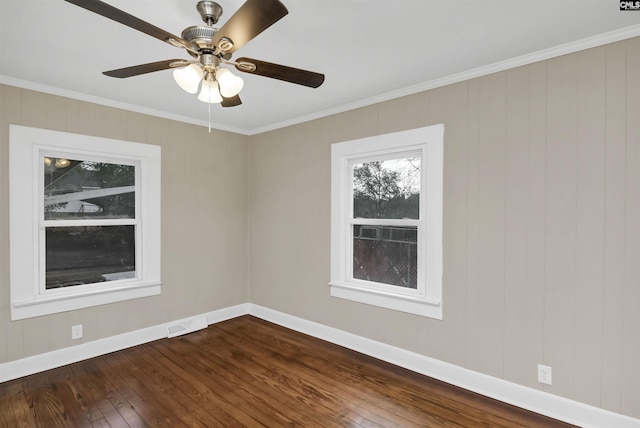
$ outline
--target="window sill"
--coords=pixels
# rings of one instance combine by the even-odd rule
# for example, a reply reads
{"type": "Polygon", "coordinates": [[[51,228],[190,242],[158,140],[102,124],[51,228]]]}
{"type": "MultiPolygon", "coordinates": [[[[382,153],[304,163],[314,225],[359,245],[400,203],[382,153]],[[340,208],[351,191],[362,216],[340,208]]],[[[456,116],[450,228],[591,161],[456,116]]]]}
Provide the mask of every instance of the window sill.
{"type": "Polygon", "coordinates": [[[442,306],[440,301],[426,298],[422,299],[414,297],[391,294],[379,291],[355,287],[347,283],[330,282],[330,296],[340,298],[380,307],[432,318],[442,320],[442,306]]]}
{"type": "Polygon", "coordinates": [[[147,297],[161,294],[161,283],[157,281],[147,283],[143,283],[127,284],[122,286],[96,290],[87,290],[82,292],[71,294],[63,294],[50,296],[38,297],[33,299],[14,302],[11,307],[11,321],[73,310],[85,308],[91,306],[107,304],[132,299],[147,297]]]}

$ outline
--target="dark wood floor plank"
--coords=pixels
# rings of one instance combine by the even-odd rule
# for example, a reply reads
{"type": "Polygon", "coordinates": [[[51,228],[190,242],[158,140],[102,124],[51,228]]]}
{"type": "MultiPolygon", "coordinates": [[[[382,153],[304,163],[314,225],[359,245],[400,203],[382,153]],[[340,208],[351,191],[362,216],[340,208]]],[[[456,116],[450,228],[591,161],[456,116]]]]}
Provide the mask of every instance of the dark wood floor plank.
{"type": "Polygon", "coordinates": [[[49,371],[40,374],[29,376],[23,382],[23,388],[28,404],[32,407],[36,426],[45,427],[90,427],[91,423],[78,408],[77,404],[64,384],[51,380],[49,376],[57,376],[56,372],[49,371]]]}
{"type": "MultiPolygon", "coordinates": [[[[304,425],[311,426],[316,426],[320,424],[327,424],[331,421],[340,426],[344,425],[346,419],[339,409],[343,404],[335,401],[335,396],[330,403],[322,408],[322,402],[325,395],[330,395],[329,391],[322,392],[310,385],[305,385],[301,383],[299,378],[292,377],[267,365],[265,366],[260,359],[255,359],[249,347],[238,348],[225,341],[223,336],[214,337],[216,330],[211,328],[207,333],[207,344],[206,348],[211,350],[207,355],[214,358],[209,358],[210,364],[216,364],[216,360],[225,362],[224,370],[229,372],[230,368],[242,383],[249,384],[264,395],[273,397],[270,404],[277,407],[279,411],[288,415],[304,425]],[[315,419],[311,418],[307,414],[315,415],[315,419]]],[[[362,421],[349,421],[352,426],[360,426],[362,421]]],[[[364,420],[369,426],[374,425],[369,421],[364,420]]]]}
{"type": "MultiPolygon", "coordinates": [[[[240,337],[231,337],[231,341],[225,343],[220,349],[233,352],[234,347],[233,342],[246,345],[251,342],[254,346],[254,358],[248,358],[244,365],[251,367],[261,367],[278,381],[286,385],[286,389],[296,393],[306,405],[314,406],[320,403],[325,407],[324,412],[335,410],[339,412],[338,420],[350,419],[356,424],[355,419],[359,419],[367,425],[375,424],[387,427],[398,426],[407,426],[410,422],[393,407],[389,408],[389,403],[375,403],[383,405],[377,406],[363,398],[367,392],[353,388],[345,392],[341,382],[326,382],[312,369],[306,372],[300,370],[295,361],[291,360],[282,362],[279,358],[274,358],[273,354],[255,347],[261,342],[240,337]],[[351,405],[355,400],[359,405],[354,409],[351,405]],[[291,370],[294,365],[296,370],[291,370]]],[[[334,414],[332,419],[336,419],[334,414]]]]}
{"type": "Polygon", "coordinates": [[[65,400],[65,407],[73,409],[79,406],[87,419],[92,426],[102,423],[98,421],[104,420],[104,415],[98,407],[91,405],[86,394],[79,391],[83,388],[82,383],[82,379],[78,379],[76,375],[71,370],[68,366],[55,370],[49,371],[49,379],[52,385],[56,387],[58,397],[65,400]]]}
{"type": "Polygon", "coordinates": [[[160,386],[166,399],[170,401],[174,401],[181,406],[186,411],[194,416],[198,422],[196,425],[212,426],[225,426],[234,422],[230,417],[216,410],[216,406],[205,406],[203,396],[192,386],[187,384],[167,368],[161,361],[165,357],[154,348],[147,347],[143,348],[137,347],[132,350],[132,363],[140,366],[147,377],[147,382],[160,386]]]}
{"type": "MultiPolygon", "coordinates": [[[[238,368],[235,364],[235,362],[227,362],[225,365],[220,367],[220,370],[224,372],[230,372],[229,368],[233,366],[234,372],[233,376],[238,377],[240,382],[242,382],[247,385],[251,385],[251,389],[257,391],[260,393],[268,394],[270,392],[264,390],[261,385],[254,383],[255,379],[250,376],[246,371],[242,370],[238,371],[238,368]]],[[[296,404],[299,408],[299,403],[286,403],[290,406],[282,406],[277,408],[276,410],[289,417],[299,421],[302,425],[309,426],[318,425],[320,421],[315,421],[296,409],[296,404]]],[[[166,365],[169,370],[174,370],[174,366],[166,359],[159,359],[162,363],[166,365]]],[[[176,382],[180,382],[180,378],[176,378],[176,382]]],[[[187,392],[188,394],[192,394],[192,392],[187,392]]],[[[205,398],[209,400],[209,396],[205,398]]],[[[289,421],[290,424],[293,421],[289,421]]],[[[229,424],[225,424],[226,427],[229,424]]],[[[211,404],[216,404],[215,402],[211,404]]]]}
{"type": "Polygon", "coordinates": [[[570,427],[565,424],[447,384],[349,350],[250,316],[241,316],[191,334],[153,342],[27,377],[0,384],[0,427],[166,427],[350,427],[354,428],[373,427],[503,427],[570,427]]]}
{"type": "Polygon", "coordinates": [[[93,360],[93,364],[79,363],[70,366],[71,370],[77,375],[74,380],[82,383],[86,388],[92,389],[93,398],[98,402],[98,406],[110,422],[111,426],[128,426],[132,428],[147,428],[148,426],[142,417],[138,414],[130,403],[122,396],[118,390],[100,370],[101,367],[107,364],[107,359],[102,358],[93,360]],[[124,423],[120,422],[124,419],[124,423]]]}
{"type": "MultiPolygon", "coordinates": [[[[195,404],[206,408],[209,413],[213,414],[218,421],[225,427],[246,426],[242,421],[256,423],[253,419],[247,420],[243,418],[244,414],[238,420],[231,415],[237,408],[228,402],[207,385],[202,379],[210,379],[189,372],[183,366],[181,360],[176,363],[163,355],[158,357],[158,361],[165,367],[173,378],[173,382],[184,392],[185,396],[190,398],[195,404]]],[[[158,349],[160,341],[154,344],[154,349],[158,349]]]]}
{"type": "MultiPolygon", "coordinates": [[[[335,345],[325,342],[324,349],[328,358],[323,362],[329,365],[330,372],[334,371],[348,373],[350,368],[354,370],[351,376],[342,376],[343,381],[358,385],[366,380],[362,378],[359,369],[364,367],[371,378],[369,384],[375,387],[380,385],[379,378],[389,378],[390,382],[381,390],[402,396],[402,401],[430,412],[434,411],[433,406],[439,408],[438,413],[452,417],[459,423],[465,423],[465,419],[476,421],[484,419],[486,426],[510,426],[543,427],[548,426],[548,419],[539,415],[488,398],[409,371],[335,345]],[[417,380],[411,383],[415,388],[409,388],[404,384],[407,380],[417,380]],[[463,400],[466,404],[462,409],[458,403],[463,400]],[[415,389],[416,384],[419,389],[415,389]]],[[[251,337],[251,340],[263,340],[265,332],[275,330],[281,332],[274,339],[266,342],[299,356],[301,362],[308,360],[309,366],[316,366],[320,359],[309,352],[320,344],[317,339],[272,324],[256,318],[249,318],[243,326],[233,326],[235,334],[251,337]],[[289,339],[291,334],[295,339],[289,339]]],[[[479,426],[483,424],[476,422],[479,426]]]]}
{"type": "Polygon", "coordinates": [[[21,383],[13,381],[7,384],[6,388],[0,388],[0,423],[0,427],[30,428],[36,426],[36,421],[32,409],[27,402],[21,383]],[[5,409],[7,411],[1,411],[5,409]]]}
{"type": "MultiPolygon", "coordinates": [[[[359,366],[351,368],[334,364],[332,359],[324,358],[316,352],[312,354],[308,354],[311,350],[297,347],[297,343],[291,342],[285,343],[284,336],[279,336],[273,340],[266,336],[267,331],[258,329],[256,325],[250,323],[242,328],[235,325],[232,327],[233,333],[239,335],[233,340],[240,341],[244,340],[254,343],[261,343],[270,353],[281,353],[283,348],[289,348],[293,353],[281,363],[280,370],[286,370],[287,365],[296,365],[296,376],[305,377],[311,381],[320,382],[328,382],[333,390],[341,390],[345,395],[359,402],[361,406],[355,411],[360,412],[368,407],[375,412],[386,412],[383,416],[388,415],[402,420],[401,425],[427,423],[443,427],[453,427],[467,424],[478,419],[463,416],[460,412],[453,412],[445,413],[443,407],[434,412],[431,408],[425,409],[397,398],[397,392],[382,378],[367,378],[359,366]],[[332,377],[339,378],[342,382],[336,382],[332,377]],[[352,382],[344,382],[345,379],[352,379],[352,382]],[[306,372],[299,369],[305,366],[306,372]],[[331,372],[331,376],[324,375],[331,372]]],[[[476,422],[476,426],[492,426],[488,423],[476,422]]],[[[218,328],[225,329],[226,325],[222,325],[218,328]]],[[[269,358],[278,363],[279,359],[269,358]]]]}
{"type": "Polygon", "coordinates": [[[208,385],[218,394],[236,408],[235,418],[239,409],[254,420],[253,424],[260,423],[266,426],[285,426],[293,422],[285,415],[279,412],[268,403],[263,396],[254,390],[253,385],[244,383],[231,369],[232,365],[227,366],[212,364],[207,357],[200,355],[195,347],[187,346],[188,342],[181,338],[170,343],[163,348],[167,355],[180,358],[187,364],[201,372],[206,373],[213,384],[208,385]]]}
{"type": "MultiPolygon", "coordinates": [[[[130,424],[120,412],[117,405],[112,402],[111,398],[118,393],[109,383],[97,380],[97,372],[87,370],[85,365],[80,365],[76,364],[69,367],[73,374],[67,380],[69,387],[77,397],[78,402],[83,410],[94,426],[99,425],[99,419],[89,416],[101,414],[107,426],[122,427],[142,427],[145,425],[138,423],[130,424]]],[[[139,415],[135,414],[134,421],[140,421],[139,415]]],[[[129,414],[135,413],[129,406],[129,414]]],[[[121,399],[115,403],[124,403],[121,399]]]]}
{"type": "Polygon", "coordinates": [[[126,368],[131,376],[128,379],[129,386],[138,391],[138,394],[151,404],[155,408],[162,407],[168,416],[167,420],[176,425],[193,426],[199,426],[211,424],[212,420],[209,418],[202,420],[196,415],[183,406],[175,397],[180,393],[173,384],[148,373],[149,368],[138,352],[148,353],[153,350],[145,346],[145,348],[133,348],[131,352],[119,353],[115,357],[119,359],[122,369],[126,368]]]}
{"type": "Polygon", "coordinates": [[[102,366],[101,370],[104,375],[119,392],[126,401],[145,422],[146,425],[152,427],[165,427],[186,426],[176,416],[167,411],[149,391],[131,373],[127,364],[123,363],[118,354],[130,352],[126,350],[104,356],[108,364],[102,366]]]}
{"type": "Polygon", "coordinates": [[[244,399],[244,403],[253,403],[254,396],[246,393],[246,389],[226,380],[223,376],[198,362],[198,356],[195,360],[192,355],[188,355],[175,349],[176,343],[170,343],[166,341],[159,341],[154,344],[166,357],[168,361],[175,362],[174,370],[177,374],[184,369],[183,377],[188,380],[194,385],[201,383],[215,398],[215,405],[219,406],[227,413],[244,426],[256,426],[265,425],[260,421],[263,414],[252,406],[242,406],[241,400],[244,399]]]}

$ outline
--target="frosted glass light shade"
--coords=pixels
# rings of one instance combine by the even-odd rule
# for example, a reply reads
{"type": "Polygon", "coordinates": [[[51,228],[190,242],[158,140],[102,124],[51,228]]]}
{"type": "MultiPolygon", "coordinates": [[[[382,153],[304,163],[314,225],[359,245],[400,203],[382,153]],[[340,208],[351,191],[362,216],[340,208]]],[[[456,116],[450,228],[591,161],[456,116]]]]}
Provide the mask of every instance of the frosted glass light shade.
{"type": "Polygon", "coordinates": [[[198,99],[201,101],[209,103],[220,103],[222,100],[219,90],[218,84],[216,81],[208,80],[202,80],[202,87],[198,99]]]}
{"type": "Polygon", "coordinates": [[[216,79],[219,83],[221,95],[226,98],[232,97],[236,95],[240,92],[243,87],[243,81],[240,77],[235,75],[225,68],[220,68],[216,70],[216,79]]]}
{"type": "Polygon", "coordinates": [[[178,68],[173,71],[173,76],[175,80],[182,89],[189,93],[194,94],[197,92],[199,83],[202,79],[204,74],[202,69],[196,62],[186,67],[178,68]]]}

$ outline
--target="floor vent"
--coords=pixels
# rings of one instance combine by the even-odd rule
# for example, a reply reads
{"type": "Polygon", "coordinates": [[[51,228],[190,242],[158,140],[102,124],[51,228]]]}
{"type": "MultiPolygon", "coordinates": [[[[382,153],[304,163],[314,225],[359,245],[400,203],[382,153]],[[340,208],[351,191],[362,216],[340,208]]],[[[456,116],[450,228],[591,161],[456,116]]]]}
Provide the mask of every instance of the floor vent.
{"type": "Polygon", "coordinates": [[[206,328],[208,325],[205,316],[201,316],[192,319],[186,320],[173,324],[167,325],[167,337],[170,338],[177,336],[186,334],[200,330],[206,328]]]}

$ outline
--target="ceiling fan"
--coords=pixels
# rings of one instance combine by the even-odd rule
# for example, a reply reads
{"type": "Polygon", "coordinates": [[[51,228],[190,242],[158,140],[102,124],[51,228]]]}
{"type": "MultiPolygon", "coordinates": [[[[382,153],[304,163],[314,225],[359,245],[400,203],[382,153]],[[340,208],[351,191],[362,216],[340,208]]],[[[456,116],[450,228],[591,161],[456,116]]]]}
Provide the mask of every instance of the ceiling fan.
{"type": "Polygon", "coordinates": [[[171,59],[102,72],[109,77],[125,78],[168,69],[174,69],[173,75],[176,81],[185,91],[194,94],[201,88],[198,99],[208,103],[220,103],[224,107],[240,106],[241,102],[238,94],[243,86],[243,80],[221,64],[234,66],[238,71],[276,79],[313,88],[319,87],[324,81],[323,74],[271,63],[255,59],[242,57],[232,62],[232,54],[269,27],[289,13],[286,8],[279,0],[247,0],[220,29],[213,27],[218,21],[223,11],[219,4],[210,0],[199,1],[196,7],[206,25],[192,26],[184,29],[180,38],[125,12],[99,0],[65,0],[68,2],[147,34],[173,46],[185,49],[193,58],[192,60],[171,59]]]}

